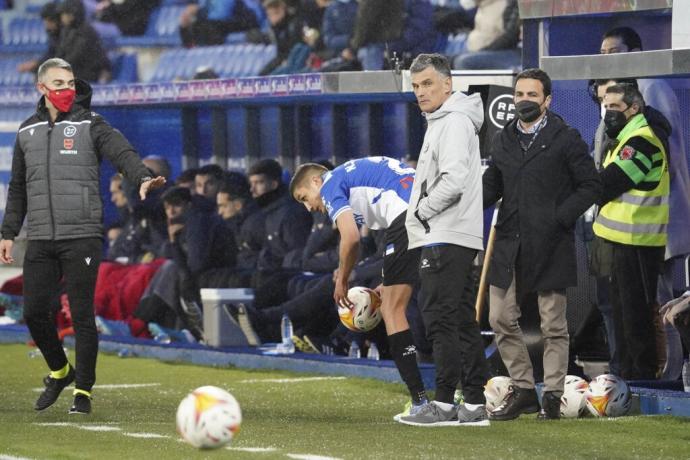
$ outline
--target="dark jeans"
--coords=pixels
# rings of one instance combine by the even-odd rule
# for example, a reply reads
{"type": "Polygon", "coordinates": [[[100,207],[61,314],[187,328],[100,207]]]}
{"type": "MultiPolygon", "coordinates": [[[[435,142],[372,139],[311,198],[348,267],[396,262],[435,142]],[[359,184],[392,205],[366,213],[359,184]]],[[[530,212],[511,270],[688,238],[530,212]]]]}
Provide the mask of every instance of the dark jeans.
{"type": "Polygon", "coordinates": [[[484,354],[483,342],[475,317],[474,302],[463,295],[469,284],[472,263],[478,251],[459,246],[448,244],[423,248],[420,263],[422,314],[428,337],[432,343],[434,360],[436,367],[436,400],[445,403],[452,403],[455,389],[461,383],[466,403],[473,404],[485,404],[483,392],[488,370],[484,354]]]}
{"type": "Polygon", "coordinates": [[[616,348],[618,352],[621,377],[628,379],[655,379],[657,366],[655,330],[652,305],[656,302],[657,281],[664,255],[664,247],[638,247],[627,245],[613,244],[613,267],[611,280],[610,293],[615,329],[616,348]]]}
{"type": "Polygon", "coordinates": [[[23,268],[24,284],[24,317],[32,337],[41,351],[50,369],[55,371],[64,367],[68,361],[57,333],[54,317],[50,308],[50,302],[59,288],[59,282],[63,278],[69,302],[76,343],[76,388],[90,391],[95,382],[95,372],[98,349],[98,339],[93,305],[96,280],[102,253],[102,240],[98,238],[79,239],[55,241],[28,241],[23,268]]]}

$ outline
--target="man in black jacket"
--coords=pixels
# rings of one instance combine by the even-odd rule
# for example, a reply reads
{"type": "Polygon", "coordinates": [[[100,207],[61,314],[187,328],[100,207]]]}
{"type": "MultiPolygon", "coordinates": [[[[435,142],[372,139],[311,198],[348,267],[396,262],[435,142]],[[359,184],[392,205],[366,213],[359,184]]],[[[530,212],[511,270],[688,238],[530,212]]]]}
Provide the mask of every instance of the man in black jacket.
{"type": "Polygon", "coordinates": [[[560,401],[567,369],[569,338],[567,329],[565,289],[577,283],[574,225],[577,218],[595,202],[601,190],[601,183],[586,144],[575,129],[571,128],[556,114],[548,110],[551,100],[551,81],[546,73],[538,69],[528,69],[517,75],[514,93],[517,118],[506,125],[496,138],[491,149],[492,163],[483,176],[484,207],[488,207],[503,198],[497,221],[493,256],[489,262],[490,306],[489,321],[495,333],[499,351],[513,382],[512,390],[502,405],[490,413],[491,420],[511,420],[523,413],[539,411],[532,366],[518,321],[521,314],[520,306],[526,293],[537,292],[544,347],[544,391],[540,419],[558,419],[560,412],[560,401]]]}
{"type": "Polygon", "coordinates": [[[152,178],[135,151],[119,131],[115,130],[99,115],[90,110],[91,88],[84,82],[75,79],[70,64],[55,57],[39,66],[37,89],[42,95],[36,112],[20,126],[15,144],[6,210],[1,230],[0,263],[12,263],[13,240],[18,235],[26,216],[28,242],[24,262],[24,319],[34,340],[41,351],[51,371],[44,381],[46,387],[35,404],[35,410],[44,410],[55,402],[63,389],[75,380],[74,401],[70,413],[85,414],[91,411],[90,392],[94,384],[98,343],[93,304],[95,284],[102,251],[102,202],[99,193],[100,162],[104,156],[130,181],[139,185],[140,198],[144,199],[149,191],[166,183],[163,177],[152,178]],[[69,363],[58,336],[49,304],[64,277],[76,338],[76,369],[69,363]]]}
{"type": "Polygon", "coordinates": [[[66,0],[59,5],[60,17],[62,26],[58,45],[54,56],[64,59],[71,64],[76,78],[92,82],[107,83],[110,79],[110,63],[97,33],[94,29],[86,20],[86,12],[81,0],[66,0]]]}

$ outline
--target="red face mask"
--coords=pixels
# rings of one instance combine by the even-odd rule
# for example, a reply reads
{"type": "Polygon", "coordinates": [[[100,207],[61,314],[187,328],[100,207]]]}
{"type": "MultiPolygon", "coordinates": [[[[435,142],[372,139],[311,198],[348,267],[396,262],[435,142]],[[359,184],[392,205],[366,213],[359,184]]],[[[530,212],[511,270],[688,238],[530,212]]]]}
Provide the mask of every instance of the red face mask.
{"type": "Polygon", "coordinates": [[[49,91],[46,97],[53,105],[58,111],[63,112],[69,112],[73,104],[76,95],[76,91],[74,89],[68,88],[56,90],[51,90],[44,86],[49,91]]]}

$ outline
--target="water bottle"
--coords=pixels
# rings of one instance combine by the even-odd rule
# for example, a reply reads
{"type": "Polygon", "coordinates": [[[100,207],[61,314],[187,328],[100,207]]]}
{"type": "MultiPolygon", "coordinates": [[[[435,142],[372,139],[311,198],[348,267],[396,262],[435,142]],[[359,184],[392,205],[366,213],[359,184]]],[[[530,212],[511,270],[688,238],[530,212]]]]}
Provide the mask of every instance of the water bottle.
{"type": "Polygon", "coordinates": [[[356,359],[361,358],[361,353],[360,348],[356,340],[353,340],[350,346],[349,352],[348,353],[348,357],[350,358],[354,358],[356,359]]]}
{"type": "Polygon", "coordinates": [[[371,342],[367,355],[367,359],[374,360],[380,360],[380,356],[379,351],[376,344],[373,342],[371,342]]]}
{"type": "Polygon", "coordinates": [[[690,392],[690,362],[686,359],[684,362],[682,370],[682,377],[684,389],[685,392],[690,392]]]}
{"type": "Polygon", "coordinates": [[[35,358],[43,356],[42,355],[42,351],[41,353],[40,349],[37,348],[28,352],[28,357],[31,358],[35,358]]]}
{"type": "Polygon", "coordinates": [[[165,332],[161,326],[156,323],[152,322],[148,324],[148,328],[149,332],[153,338],[153,340],[160,343],[167,344],[171,343],[171,339],[170,335],[165,332]]]}
{"type": "Polygon", "coordinates": [[[292,339],[293,333],[293,326],[291,320],[287,314],[283,314],[281,321],[281,334],[282,338],[281,349],[282,353],[287,354],[293,354],[295,351],[295,347],[294,343],[292,339]]]}
{"type": "Polygon", "coordinates": [[[117,356],[120,358],[126,358],[135,356],[133,351],[131,349],[127,348],[123,348],[118,351],[117,356]]]}

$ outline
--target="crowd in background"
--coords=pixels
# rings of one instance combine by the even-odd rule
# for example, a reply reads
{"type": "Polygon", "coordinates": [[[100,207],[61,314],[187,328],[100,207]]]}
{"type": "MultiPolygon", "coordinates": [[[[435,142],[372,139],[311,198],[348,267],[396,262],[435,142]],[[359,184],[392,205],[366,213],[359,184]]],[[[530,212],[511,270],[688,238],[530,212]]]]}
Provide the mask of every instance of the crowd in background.
{"type": "MultiPolygon", "coordinates": [[[[276,56],[260,70],[260,75],[357,70],[376,70],[406,67],[418,53],[444,52],[449,35],[467,37],[450,57],[456,69],[520,68],[521,27],[516,0],[469,0],[441,2],[426,0],[262,0],[199,0],[187,3],[179,18],[179,33],[183,47],[193,47],[225,44],[228,34],[244,33],[243,42],[276,45],[276,56]]],[[[77,77],[93,82],[107,83],[112,76],[107,51],[119,36],[139,36],[145,33],[153,11],[161,6],[160,0],[123,0],[116,2],[108,0],[64,0],[45,4],[40,13],[48,39],[48,48],[42,58],[29,60],[19,65],[18,71],[33,72],[39,63],[49,57],[61,57],[72,63],[77,77]]],[[[208,62],[198,78],[208,78],[216,75],[213,62],[208,62]]]]}

